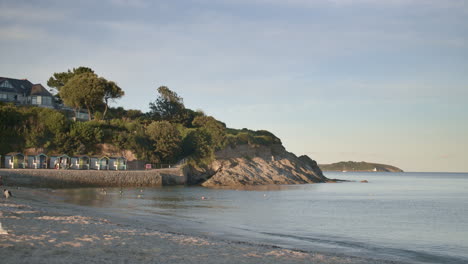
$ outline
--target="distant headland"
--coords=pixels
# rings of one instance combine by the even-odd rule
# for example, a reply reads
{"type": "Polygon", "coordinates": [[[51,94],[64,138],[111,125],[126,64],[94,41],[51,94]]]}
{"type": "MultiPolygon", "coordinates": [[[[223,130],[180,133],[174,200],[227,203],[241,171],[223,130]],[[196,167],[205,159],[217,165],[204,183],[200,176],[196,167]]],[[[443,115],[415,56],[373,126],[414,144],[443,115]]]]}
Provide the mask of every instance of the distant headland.
{"type": "Polygon", "coordinates": [[[324,171],[339,171],[346,172],[351,171],[364,172],[404,172],[401,169],[394,166],[383,164],[366,162],[362,161],[363,162],[345,161],[329,164],[322,164],[318,166],[324,171]]]}

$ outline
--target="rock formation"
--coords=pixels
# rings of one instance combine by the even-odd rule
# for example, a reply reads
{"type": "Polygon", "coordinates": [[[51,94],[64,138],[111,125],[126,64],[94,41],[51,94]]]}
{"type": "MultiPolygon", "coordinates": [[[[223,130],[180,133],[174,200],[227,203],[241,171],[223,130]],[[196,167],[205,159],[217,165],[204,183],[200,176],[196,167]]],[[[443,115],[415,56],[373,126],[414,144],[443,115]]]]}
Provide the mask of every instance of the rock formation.
{"type": "Polygon", "coordinates": [[[191,167],[186,168],[187,179],[189,184],[200,184],[207,187],[226,186],[258,185],[279,184],[299,184],[325,182],[328,180],[322,173],[316,162],[306,156],[297,157],[293,153],[287,152],[283,146],[279,144],[270,146],[254,146],[245,144],[232,148],[228,147],[215,153],[215,160],[211,165],[204,169],[191,167]]]}

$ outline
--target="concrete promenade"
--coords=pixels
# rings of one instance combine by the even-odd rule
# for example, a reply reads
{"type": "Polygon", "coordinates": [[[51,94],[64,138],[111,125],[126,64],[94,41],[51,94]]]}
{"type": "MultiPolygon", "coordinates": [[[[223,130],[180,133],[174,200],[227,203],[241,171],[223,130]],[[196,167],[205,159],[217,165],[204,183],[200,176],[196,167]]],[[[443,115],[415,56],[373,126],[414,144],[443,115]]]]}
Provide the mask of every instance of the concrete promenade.
{"type": "Polygon", "coordinates": [[[153,186],[184,185],[186,182],[186,178],[181,168],[171,168],[169,169],[137,170],[115,171],[93,170],[67,170],[45,169],[0,169],[0,176],[2,176],[3,184],[9,186],[39,187],[42,188],[62,188],[85,187],[149,187],[153,186]]]}

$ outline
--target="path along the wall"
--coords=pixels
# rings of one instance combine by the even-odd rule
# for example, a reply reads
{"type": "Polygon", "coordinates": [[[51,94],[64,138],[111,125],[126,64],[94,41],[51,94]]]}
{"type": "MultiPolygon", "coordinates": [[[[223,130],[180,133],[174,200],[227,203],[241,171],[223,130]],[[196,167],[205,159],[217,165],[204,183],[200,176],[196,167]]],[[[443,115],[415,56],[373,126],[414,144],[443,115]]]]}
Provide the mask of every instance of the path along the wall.
{"type": "Polygon", "coordinates": [[[59,188],[82,187],[144,187],[172,185],[183,185],[187,182],[181,168],[172,168],[170,169],[159,169],[143,171],[132,171],[134,170],[120,171],[88,170],[65,170],[43,169],[0,169],[0,176],[2,176],[3,184],[9,186],[39,187],[40,188],[59,188]]]}

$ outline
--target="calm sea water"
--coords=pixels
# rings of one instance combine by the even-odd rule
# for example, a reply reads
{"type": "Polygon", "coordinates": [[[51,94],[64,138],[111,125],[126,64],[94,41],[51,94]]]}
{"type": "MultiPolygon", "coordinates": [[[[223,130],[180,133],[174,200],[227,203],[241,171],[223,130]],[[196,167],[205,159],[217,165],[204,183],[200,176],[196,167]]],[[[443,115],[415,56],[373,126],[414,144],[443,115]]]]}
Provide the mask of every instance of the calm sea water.
{"type": "Polygon", "coordinates": [[[326,173],[327,177],[356,181],[345,183],[263,187],[239,190],[213,189],[198,187],[166,187],[162,188],[126,189],[107,189],[105,194],[99,189],[77,189],[56,191],[65,202],[94,207],[104,212],[113,213],[146,227],[192,234],[212,236],[223,239],[275,245],[309,251],[333,252],[346,255],[365,256],[412,263],[468,263],[468,174],[440,173],[326,173]],[[365,179],[370,183],[359,183],[365,179]]]}

